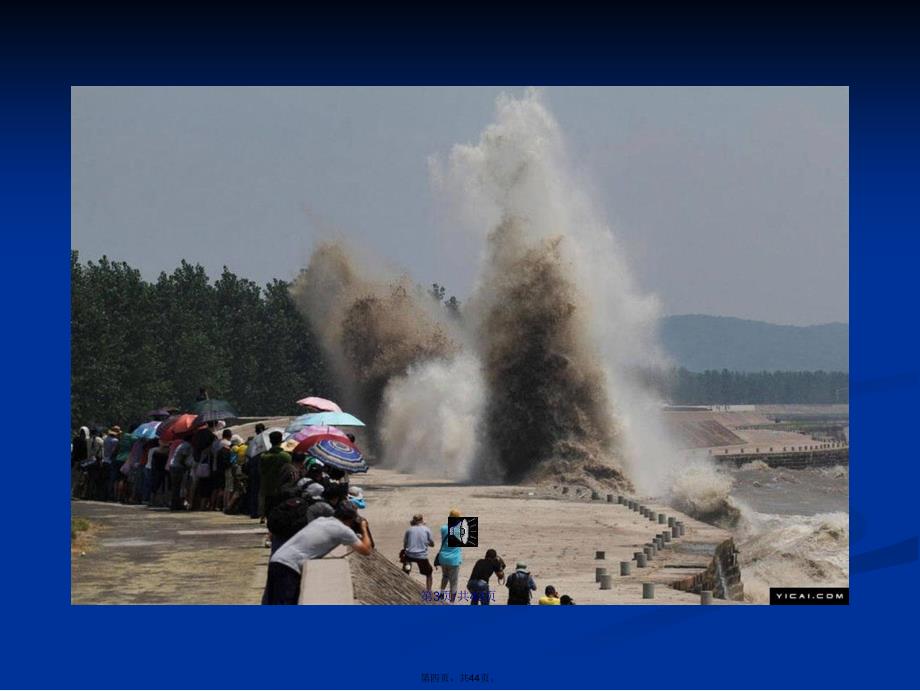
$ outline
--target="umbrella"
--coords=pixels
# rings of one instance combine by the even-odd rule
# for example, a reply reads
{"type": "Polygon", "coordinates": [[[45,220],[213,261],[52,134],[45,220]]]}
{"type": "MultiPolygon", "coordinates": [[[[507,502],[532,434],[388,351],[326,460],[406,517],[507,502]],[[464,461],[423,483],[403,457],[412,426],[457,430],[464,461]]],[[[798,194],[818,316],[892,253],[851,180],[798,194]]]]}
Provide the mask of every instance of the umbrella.
{"type": "Polygon", "coordinates": [[[132,434],[123,434],[120,438],[117,446],[115,460],[119,462],[123,462],[127,460],[129,456],[132,447],[137,440],[132,434]]]}
{"type": "Polygon", "coordinates": [[[364,423],[357,418],[347,413],[323,412],[307,414],[299,417],[290,423],[286,430],[291,433],[296,432],[308,426],[324,426],[333,425],[338,427],[349,426],[355,426],[364,427],[364,423]]]}
{"type": "Polygon", "coordinates": [[[331,466],[350,473],[356,473],[367,472],[368,467],[361,452],[354,445],[347,441],[339,439],[325,439],[310,448],[309,453],[326,465],[331,466]]]}
{"type": "Polygon", "coordinates": [[[291,435],[287,443],[293,445],[290,450],[294,453],[307,453],[309,449],[320,441],[327,439],[341,439],[349,442],[347,434],[332,426],[308,426],[291,435]]]}
{"type": "Polygon", "coordinates": [[[165,408],[158,409],[152,410],[146,414],[148,418],[156,420],[164,420],[168,418],[172,414],[170,410],[165,408]]]}
{"type": "Polygon", "coordinates": [[[273,432],[284,432],[281,428],[276,427],[267,429],[260,434],[255,436],[250,443],[247,449],[247,454],[249,457],[253,457],[267,451],[271,446],[269,435],[273,432]]]}
{"type": "Polygon", "coordinates": [[[195,429],[196,414],[182,414],[169,419],[163,422],[158,429],[158,435],[161,441],[171,442],[184,435],[188,434],[195,429]]]}
{"type": "Polygon", "coordinates": [[[297,401],[298,404],[316,409],[318,411],[323,411],[341,413],[341,409],[337,404],[330,400],[317,397],[308,397],[297,401]]]}
{"type": "Polygon", "coordinates": [[[140,425],[131,433],[135,438],[148,440],[156,437],[158,428],[163,424],[159,421],[150,421],[140,425]]]}
{"type": "Polygon", "coordinates": [[[327,425],[320,426],[316,425],[309,425],[298,430],[290,435],[290,439],[300,442],[307,440],[315,436],[332,436],[347,439],[347,434],[341,430],[333,426],[327,425]]]}
{"type": "Polygon", "coordinates": [[[197,402],[194,406],[194,412],[198,414],[198,425],[210,422],[220,420],[224,420],[239,417],[232,409],[227,401],[218,399],[209,399],[197,402]]]}

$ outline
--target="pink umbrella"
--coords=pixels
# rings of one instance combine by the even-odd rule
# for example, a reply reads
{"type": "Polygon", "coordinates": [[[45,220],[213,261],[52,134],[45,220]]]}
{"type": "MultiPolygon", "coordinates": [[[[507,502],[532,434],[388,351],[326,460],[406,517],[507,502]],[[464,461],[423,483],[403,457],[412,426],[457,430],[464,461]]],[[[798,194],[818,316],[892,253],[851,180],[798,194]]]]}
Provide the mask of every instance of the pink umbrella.
{"type": "Polygon", "coordinates": [[[347,434],[341,430],[333,426],[324,426],[313,425],[302,428],[290,436],[291,438],[299,442],[303,441],[315,436],[325,436],[336,437],[344,439],[348,439],[347,434]]]}
{"type": "Polygon", "coordinates": [[[336,412],[342,412],[341,408],[335,403],[329,400],[318,397],[308,397],[297,401],[298,404],[313,408],[319,411],[336,412]]]}
{"type": "Polygon", "coordinates": [[[319,441],[323,439],[335,438],[349,441],[347,435],[341,430],[332,426],[322,426],[312,425],[303,428],[292,434],[286,440],[282,446],[286,451],[292,452],[298,447],[304,450],[312,446],[319,441]]]}

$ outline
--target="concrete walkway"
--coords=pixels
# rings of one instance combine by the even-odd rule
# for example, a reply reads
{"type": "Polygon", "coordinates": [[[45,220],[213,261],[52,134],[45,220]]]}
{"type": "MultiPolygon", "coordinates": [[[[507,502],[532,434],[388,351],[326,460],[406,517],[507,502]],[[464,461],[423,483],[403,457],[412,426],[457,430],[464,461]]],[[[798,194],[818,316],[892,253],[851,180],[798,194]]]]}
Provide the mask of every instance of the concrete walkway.
{"type": "Polygon", "coordinates": [[[95,526],[81,556],[80,552],[72,553],[71,603],[79,604],[258,604],[261,599],[269,553],[262,545],[266,531],[258,522],[245,516],[229,516],[219,512],[176,512],[139,506],[87,501],[72,501],[72,517],[89,520],[95,526]]]}

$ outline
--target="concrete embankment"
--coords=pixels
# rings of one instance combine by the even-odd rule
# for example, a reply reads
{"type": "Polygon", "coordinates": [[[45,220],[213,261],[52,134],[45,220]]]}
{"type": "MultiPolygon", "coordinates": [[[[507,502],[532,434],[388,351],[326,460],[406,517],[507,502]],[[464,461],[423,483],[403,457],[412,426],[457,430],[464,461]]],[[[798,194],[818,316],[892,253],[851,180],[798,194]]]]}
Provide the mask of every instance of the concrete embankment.
{"type": "Polygon", "coordinates": [[[714,450],[708,456],[720,463],[732,464],[737,467],[756,461],[761,461],[772,467],[783,467],[797,469],[816,467],[847,466],[849,462],[849,446],[841,443],[828,443],[789,447],[743,448],[732,453],[725,451],[719,453],[714,450]]]}

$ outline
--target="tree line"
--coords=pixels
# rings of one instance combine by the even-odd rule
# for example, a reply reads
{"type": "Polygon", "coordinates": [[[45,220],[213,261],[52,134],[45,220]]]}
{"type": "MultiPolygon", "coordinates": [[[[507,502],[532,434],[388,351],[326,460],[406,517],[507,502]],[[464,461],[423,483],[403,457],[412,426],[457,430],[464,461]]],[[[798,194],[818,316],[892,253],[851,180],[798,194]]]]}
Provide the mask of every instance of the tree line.
{"type": "Polygon", "coordinates": [[[643,370],[639,375],[647,386],[652,387],[664,398],[677,405],[779,404],[828,404],[848,402],[848,372],[808,371],[779,371],[741,372],[724,369],[693,372],[683,368],[643,370]]]}
{"type": "Polygon", "coordinates": [[[312,393],[336,398],[337,390],[310,325],[296,309],[285,281],[275,280],[263,286],[233,274],[225,266],[220,276],[212,282],[202,266],[184,262],[171,273],[162,272],[154,283],[143,280],[139,271],[124,263],[103,259],[81,263],[77,251],[71,251],[71,422],[74,427],[86,424],[132,424],[146,419],[146,412],[154,408],[173,406],[189,410],[200,387],[206,387],[211,397],[227,399],[239,414],[278,415],[298,413],[297,399],[312,393]]]}
{"type": "MultiPolygon", "coordinates": [[[[336,398],[339,392],[309,321],[299,313],[290,296],[288,283],[276,279],[263,287],[226,269],[212,282],[202,266],[184,261],[171,273],[162,272],[155,282],[144,281],[138,270],[107,258],[81,263],[77,251],[71,253],[71,422],[74,427],[86,424],[131,424],[145,420],[147,410],[162,407],[190,408],[200,386],[206,387],[212,398],[227,399],[240,414],[273,415],[297,414],[296,399],[312,393],[336,398]]],[[[805,403],[843,403],[848,401],[848,374],[843,372],[737,372],[724,369],[695,372],[678,367],[670,370],[641,370],[640,379],[674,404],[805,403]]],[[[434,283],[428,293],[456,318],[461,318],[460,303],[454,296],[447,299],[444,287],[434,283]]]]}

